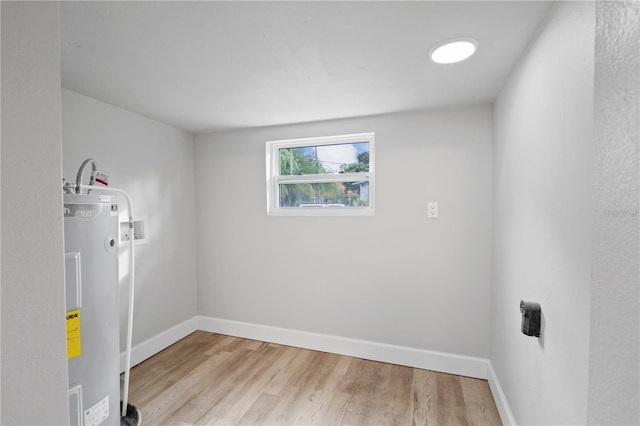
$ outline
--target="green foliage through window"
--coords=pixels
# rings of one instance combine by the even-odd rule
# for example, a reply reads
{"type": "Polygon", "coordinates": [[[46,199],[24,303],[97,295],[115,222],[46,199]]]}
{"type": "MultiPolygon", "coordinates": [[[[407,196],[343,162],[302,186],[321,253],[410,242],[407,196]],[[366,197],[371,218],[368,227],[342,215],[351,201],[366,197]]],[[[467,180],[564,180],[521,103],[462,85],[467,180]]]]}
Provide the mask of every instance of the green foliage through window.
{"type": "MultiPolygon", "coordinates": [[[[369,142],[361,142],[360,143],[284,148],[279,149],[280,176],[313,175],[344,173],[357,173],[369,171],[369,142]],[[343,163],[335,160],[341,159],[348,161],[343,163]]],[[[368,206],[368,181],[350,181],[352,182],[280,183],[279,188],[279,207],[310,207],[321,206],[344,207],[357,207],[368,206]]]]}

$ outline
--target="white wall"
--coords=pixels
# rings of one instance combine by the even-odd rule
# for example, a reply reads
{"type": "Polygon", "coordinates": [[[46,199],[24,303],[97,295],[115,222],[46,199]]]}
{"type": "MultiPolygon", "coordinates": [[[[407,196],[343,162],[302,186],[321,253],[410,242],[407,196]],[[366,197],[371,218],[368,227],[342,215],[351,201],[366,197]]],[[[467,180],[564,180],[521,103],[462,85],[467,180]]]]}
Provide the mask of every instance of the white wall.
{"type": "Polygon", "coordinates": [[[517,424],[582,424],[586,423],[589,340],[592,205],[591,200],[593,89],[594,2],[559,2],[554,7],[545,26],[500,93],[494,105],[494,163],[493,278],[491,296],[491,361],[504,390],[517,424]],[[539,339],[521,334],[519,303],[521,299],[540,302],[543,315],[543,336],[539,339]]]}
{"type": "MultiPolygon", "coordinates": [[[[98,161],[98,169],[112,174],[109,185],[127,191],[133,199],[134,217],[146,215],[149,244],[136,246],[136,285],[133,341],[134,345],[152,337],[196,315],[197,303],[194,155],[194,136],[175,128],[67,90],[62,90],[62,105],[63,176],[74,183],[77,172],[83,160],[90,157],[98,161]]],[[[128,244],[120,249],[121,279],[121,348],[124,349],[126,330],[126,302],[128,295],[128,244]]],[[[120,205],[122,221],[128,218],[124,199],[120,205]]],[[[85,183],[89,179],[90,167],[85,175],[85,183]]]]}
{"type": "Polygon", "coordinates": [[[592,281],[588,424],[640,424],[640,279],[639,208],[640,80],[640,4],[636,2],[598,2],[597,9],[595,64],[595,135],[593,280],[592,281]]]}
{"type": "Polygon", "coordinates": [[[198,197],[199,314],[206,316],[445,352],[483,357],[488,357],[491,200],[491,106],[480,106],[457,109],[244,130],[196,137],[196,170],[198,197]],[[266,216],[265,141],[271,140],[365,132],[376,132],[376,215],[372,217],[270,217],[266,216]],[[426,219],[426,207],[429,199],[440,202],[440,219],[426,219]]]}
{"type": "Polygon", "coordinates": [[[2,186],[1,259],[2,343],[1,388],[2,410],[1,425],[43,425],[68,424],[67,368],[64,294],[62,199],[60,189],[61,165],[60,118],[60,62],[58,54],[58,2],[4,2],[0,4],[2,12],[1,36],[2,40],[2,64],[1,68],[2,90],[2,149],[1,180],[2,186]]]}

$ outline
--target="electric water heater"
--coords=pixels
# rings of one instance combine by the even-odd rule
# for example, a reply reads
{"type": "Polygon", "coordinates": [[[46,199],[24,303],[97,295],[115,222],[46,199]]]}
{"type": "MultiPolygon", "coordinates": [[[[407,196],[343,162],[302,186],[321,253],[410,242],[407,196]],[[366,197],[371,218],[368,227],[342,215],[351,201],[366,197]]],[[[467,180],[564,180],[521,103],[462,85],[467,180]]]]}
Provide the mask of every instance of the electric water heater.
{"type": "Polygon", "coordinates": [[[70,424],[79,426],[120,425],[120,394],[118,277],[118,207],[114,197],[102,195],[64,194],[65,277],[66,285],[67,350],[69,378],[69,402],[70,424]]]}

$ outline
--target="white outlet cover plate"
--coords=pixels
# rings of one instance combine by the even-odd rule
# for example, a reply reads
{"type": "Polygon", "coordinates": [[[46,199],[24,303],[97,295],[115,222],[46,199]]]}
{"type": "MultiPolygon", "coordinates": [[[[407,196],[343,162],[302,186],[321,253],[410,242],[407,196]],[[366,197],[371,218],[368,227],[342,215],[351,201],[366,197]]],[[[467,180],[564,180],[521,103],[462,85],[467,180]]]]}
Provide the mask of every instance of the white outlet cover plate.
{"type": "Polygon", "coordinates": [[[428,218],[438,218],[438,202],[433,201],[429,201],[431,202],[428,202],[428,218]]]}

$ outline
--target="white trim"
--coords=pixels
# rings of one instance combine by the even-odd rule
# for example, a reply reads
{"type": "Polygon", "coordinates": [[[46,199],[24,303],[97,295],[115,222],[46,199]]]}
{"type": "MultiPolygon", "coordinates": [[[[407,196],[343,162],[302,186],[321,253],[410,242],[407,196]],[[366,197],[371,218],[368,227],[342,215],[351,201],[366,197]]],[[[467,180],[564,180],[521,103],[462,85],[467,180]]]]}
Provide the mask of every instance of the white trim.
{"type": "Polygon", "coordinates": [[[198,316],[198,329],[211,332],[275,343],[308,349],[373,360],[482,379],[487,379],[489,362],[487,359],[426,350],[383,343],[276,327],[222,319],[210,317],[198,316]]]}
{"type": "Polygon", "coordinates": [[[316,137],[300,138],[281,140],[275,140],[267,141],[267,144],[276,144],[280,147],[290,148],[292,147],[311,146],[318,145],[316,146],[330,145],[344,143],[354,143],[363,142],[363,140],[374,137],[375,132],[361,132],[363,133],[336,135],[316,137]]]}
{"type": "Polygon", "coordinates": [[[267,215],[272,216],[370,216],[375,215],[375,132],[331,136],[271,141],[266,141],[266,189],[267,215]],[[319,146],[341,144],[357,143],[360,142],[369,142],[369,171],[356,173],[307,175],[299,176],[280,176],[279,149],[310,146],[319,146]],[[355,207],[324,209],[312,209],[296,207],[278,208],[279,183],[286,183],[347,182],[353,180],[365,180],[369,183],[368,206],[364,207],[355,207]]]}
{"type": "Polygon", "coordinates": [[[354,207],[336,208],[324,207],[320,208],[312,208],[294,207],[273,209],[269,216],[281,216],[285,217],[300,216],[374,216],[375,212],[369,207],[354,207]]]}
{"type": "Polygon", "coordinates": [[[356,182],[365,181],[369,182],[370,178],[370,172],[355,172],[353,173],[325,174],[317,175],[296,175],[278,176],[278,183],[288,184],[309,183],[323,183],[346,182],[356,182]]]}
{"type": "MultiPolygon", "coordinates": [[[[263,341],[384,362],[487,380],[501,419],[504,425],[513,425],[517,424],[500,383],[491,363],[488,359],[427,350],[344,337],[262,325],[202,316],[196,316],[134,346],[132,350],[132,366],[138,364],[192,333],[198,330],[263,341]]],[[[124,371],[124,353],[121,353],[120,359],[121,371],[124,371]]]]}
{"type": "MultiPolygon", "coordinates": [[[[195,317],[183,322],[136,345],[132,348],[131,359],[131,365],[132,367],[140,363],[180,340],[198,329],[198,317],[195,317]]],[[[120,358],[120,371],[124,373],[125,367],[125,353],[121,351],[120,358]]]]}
{"type": "Polygon", "coordinates": [[[488,382],[495,402],[503,425],[511,425],[516,426],[517,424],[509,405],[506,397],[491,363],[489,361],[488,370],[488,382]]]}

